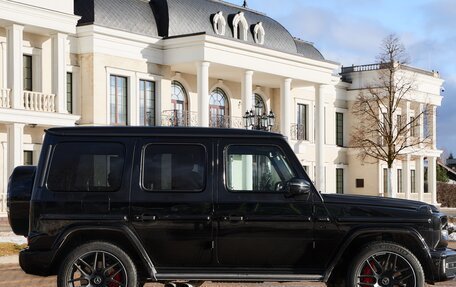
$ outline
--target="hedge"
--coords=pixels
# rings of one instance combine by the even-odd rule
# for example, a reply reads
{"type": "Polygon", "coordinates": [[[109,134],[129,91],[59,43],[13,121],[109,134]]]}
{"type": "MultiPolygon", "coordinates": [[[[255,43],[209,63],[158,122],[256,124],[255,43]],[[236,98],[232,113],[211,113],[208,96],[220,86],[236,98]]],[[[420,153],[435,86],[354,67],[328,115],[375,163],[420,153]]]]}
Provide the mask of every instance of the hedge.
{"type": "Polygon", "coordinates": [[[456,184],[451,184],[443,183],[439,182],[438,184],[437,182],[437,201],[442,205],[440,206],[445,207],[456,208],[456,184]]]}

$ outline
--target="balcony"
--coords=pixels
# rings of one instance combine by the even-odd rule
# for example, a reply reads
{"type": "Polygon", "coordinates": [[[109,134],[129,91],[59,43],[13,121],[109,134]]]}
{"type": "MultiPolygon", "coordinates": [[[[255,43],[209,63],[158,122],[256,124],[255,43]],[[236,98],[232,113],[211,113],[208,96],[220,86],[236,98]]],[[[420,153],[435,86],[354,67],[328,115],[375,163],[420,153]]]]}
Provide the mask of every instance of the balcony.
{"type": "Polygon", "coordinates": [[[25,91],[24,90],[23,99],[24,109],[26,110],[44,112],[49,112],[53,113],[56,112],[55,105],[56,107],[55,99],[55,95],[53,94],[46,94],[37,92],[25,91]]]}
{"type": "Polygon", "coordinates": [[[290,133],[291,140],[303,141],[307,141],[308,139],[308,135],[306,126],[302,124],[291,124],[291,128],[290,133]]]}
{"type": "Polygon", "coordinates": [[[161,120],[161,124],[162,126],[171,127],[183,127],[198,126],[198,115],[196,112],[192,112],[177,110],[166,110],[162,112],[161,120]]]}
{"type": "Polygon", "coordinates": [[[0,89],[0,108],[9,108],[11,107],[10,102],[10,94],[11,90],[9,89],[0,89]]]}
{"type": "Polygon", "coordinates": [[[216,128],[244,128],[243,125],[243,118],[241,117],[234,117],[218,115],[211,115],[209,119],[209,127],[216,128]]]}
{"type": "MultiPolygon", "coordinates": [[[[33,111],[53,113],[57,112],[56,111],[56,99],[54,94],[47,94],[38,92],[28,91],[24,91],[23,94],[22,101],[24,110],[33,111]]],[[[8,109],[12,108],[11,89],[0,89],[0,108],[8,109]]]]}

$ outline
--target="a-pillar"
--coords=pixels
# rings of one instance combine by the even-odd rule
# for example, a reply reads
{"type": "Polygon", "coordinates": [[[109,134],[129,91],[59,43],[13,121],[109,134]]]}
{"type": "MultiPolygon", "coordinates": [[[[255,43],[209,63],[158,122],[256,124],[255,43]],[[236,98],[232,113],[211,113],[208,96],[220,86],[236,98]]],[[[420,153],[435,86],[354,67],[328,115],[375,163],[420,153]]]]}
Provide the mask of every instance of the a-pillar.
{"type": "Polygon", "coordinates": [[[198,111],[199,127],[209,127],[209,70],[210,62],[197,62],[197,79],[198,105],[198,111]]]}
{"type": "Polygon", "coordinates": [[[242,83],[242,115],[248,111],[252,110],[253,106],[253,99],[253,71],[245,71],[242,83]]]}
{"type": "Polygon", "coordinates": [[[16,166],[23,165],[23,140],[24,124],[15,123],[7,125],[7,141],[8,159],[7,157],[8,165],[8,175],[9,177],[16,166]]]}
{"type": "Polygon", "coordinates": [[[1,71],[2,77],[1,82],[2,80],[2,86],[1,84],[0,88],[7,88],[7,63],[8,59],[7,54],[7,43],[5,42],[0,43],[0,44],[2,56],[2,62],[1,71]]]}
{"type": "Polygon", "coordinates": [[[52,36],[52,90],[56,98],[56,111],[59,113],[68,113],[66,105],[67,100],[66,99],[67,94],[66,91],[66,83],[67,41],[67,35],[62,33],[57,33],[52,36]]]}
{"type": "Polygon", "coordinates": [[[424,157],[420,156],[419,156],[416,162],[416,179],[415,177],[416,183],[416,192],[418,193],[419,199],[420,201],[424,201],[424,157]]]}
{"type": "Polygon", "coordinates": [[[290,140],[291,118],[292,111],[291,106],[291,87],[292,79],[288,78],[287,78],[282,81],[281,86],[281,90],[280,107],[281,105],[280,114],[280,129],[282,134],[290,140]]]}
{"type": "Polygon", "coordinates": [[[10,99],[12,109],[23,109],[23,105],[22,101],[23,95],[23,48],[23,31],[24,27],[20,25],[14,24],[13,25],[6,27],[7,35],[7,86],[11,91],[11,97],[10,99]]]}
{"type": "Polygon", "coordinates": [[[324,116],[324,92],[325,86],[321,85],[315,87],[316,107],[316,120],[315,124],[316,132],[316,186],[319,191],[325,192],[324,164],[324,142],[325,134],[324,136],[325,129],[324,125],[325,121],[324,116]]]}
{"type": "Polygon", "coordinates": [[[428,191],[431,195],[431,203],[435,205],[436,203],[437,205],[437,191],[436,172],[436,167],[437,169],[436,162],[437,161],[436,157],[428,157],[428,191]]]}

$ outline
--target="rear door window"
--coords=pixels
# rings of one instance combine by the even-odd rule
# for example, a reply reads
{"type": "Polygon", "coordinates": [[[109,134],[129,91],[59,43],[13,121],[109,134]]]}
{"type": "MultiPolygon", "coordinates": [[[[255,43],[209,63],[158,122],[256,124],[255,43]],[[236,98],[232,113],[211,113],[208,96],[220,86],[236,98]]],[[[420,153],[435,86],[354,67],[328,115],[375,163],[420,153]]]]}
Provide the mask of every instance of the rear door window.
{"type": "Polygon", "coordinates": [[[47,182],[47,189],[59,192],[114,192],[120,189],[122,181],[125,157],[125,149],[123,144],[118,143],[96,142],[72,142],[70,143],[61,143],[56,146],[52,158],[49,170],[47,182]]]}
{"type": "Polygon", "coordinates": [[[143,153],[142,184],[144,190],[162,192],[166,191],[183,191],[196,192],[204,190],[206,183],[206,151],[203,145],[181,144],[149,144],[144,148],[143,153]]]}

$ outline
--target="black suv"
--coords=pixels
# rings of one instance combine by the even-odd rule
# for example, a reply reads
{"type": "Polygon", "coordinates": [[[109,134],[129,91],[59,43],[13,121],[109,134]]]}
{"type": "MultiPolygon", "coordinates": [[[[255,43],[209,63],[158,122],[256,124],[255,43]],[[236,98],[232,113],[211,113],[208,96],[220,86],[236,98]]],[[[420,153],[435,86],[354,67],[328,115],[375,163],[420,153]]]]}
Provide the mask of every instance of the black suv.
{"type": "Polygon", "coordinates": [[[371,286],[397,286],[418,287],[455,277],[456,270],[456,252],[447,248],[447,217],[433,206],[420,202],[371,197],[321,194],[315,189],[283,135],[271,133],[233,129],[112,127],[79,127],[75,128],[55,128],[47,130],[38,167],[17,167],[11,176],[8,189],[9,220],[14,232],[27,237],[29,247],[20,253],[20,265],[26,273],[41,275],[58,274],[58,287],[74,287],[78,286],[137,287],[151,280],[165,283],[195,281],[324,281],[330,286],[366,287],[371,286]]]}

